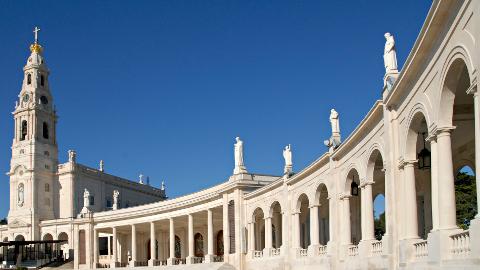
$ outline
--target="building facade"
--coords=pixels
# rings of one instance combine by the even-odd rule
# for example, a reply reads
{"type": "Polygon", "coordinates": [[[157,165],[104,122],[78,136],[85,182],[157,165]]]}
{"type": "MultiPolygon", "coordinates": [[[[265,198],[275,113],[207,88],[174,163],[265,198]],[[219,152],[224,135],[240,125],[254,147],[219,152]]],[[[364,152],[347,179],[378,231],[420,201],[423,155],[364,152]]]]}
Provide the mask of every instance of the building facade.
{"type": "MultiPolygon", "coordinates": [[[[58,165],[54,130],[56,118],[48,88],[48,72],[35,42],[25,70],[26,80],[14,113],[16,133],[12,149],[11,182],[11,206],[8,225],[0,227],[1,236],[10,239],[22,233],[28,239],[61,238],[67,234],[76,269],[171,266],[185,264],[194,268],[200,263],[204,269],[476,269],[480,266],[480,214],[471,219],[469,229],[461,229],[456,219],[457,211],[455,188],[457,171],[468,165],[477,175],[480,162],[475,156],[480,147],[480,101],[478,93],[478,71],[480,64],[480,1],[435,0],[409,56],[400,73],[396,69],[396,58],[391,55],[393,36],[386,35],[385,63],[386,73],[380,98],[353,132],[342,142],[340,138],[337,115],[332,111],[332,137],[325,142],[330,150],[294,175],[286,161],[285,175],[279,177],[249,174],[243,162],[242,144],[237,139],[234,174],[217,186],[178,198],[108,211],[101,207],[91,207],[90,194],[83,196],[85,188],[103,198],[113,190],[108,186],[124,182],[96,170],[77,165],[73,158],[67,164],[58,165]],[[47,207],[47,199],[54,203],[56,197],[36,191],[47,186],[66,186],[71,186],[72,202],[62,207],[47,207]],[[375,233],[373,202],[379,194],[385,197],[385,232],[375,233]],[[38,104],[27,107],[24,95],[31,88],[32,97],[38,104]],[[33,86],[28,86],[31,70],[33,86]],[[42,94],[50,101],[42,102],[42,94]],[[35,87],[39,83],[45,87],[35,87]]],[[[125,182],[125,192],[148,192],[136,189],[125,182]]],[[[150,190],[153,199],[166,196],[150,190]]],[[[283,153],[287,162],[289,148],[283,153]]]]}

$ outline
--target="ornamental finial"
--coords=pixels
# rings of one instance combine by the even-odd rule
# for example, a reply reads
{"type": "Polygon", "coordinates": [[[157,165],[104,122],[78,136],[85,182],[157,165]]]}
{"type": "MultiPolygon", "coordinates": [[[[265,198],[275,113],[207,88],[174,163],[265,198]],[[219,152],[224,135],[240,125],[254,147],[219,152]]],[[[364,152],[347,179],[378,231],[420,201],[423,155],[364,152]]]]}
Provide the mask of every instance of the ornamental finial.
{"type": "Polygon", "coordinates": [[[35,27],[33,31],[34,33],[34,45],[33,43],[30,47],[30,51],[33,53],[41,53],[43,49],[41,45],[39,44],[38,43],[38,33],[41,29],[36,26],[35,27]]]}

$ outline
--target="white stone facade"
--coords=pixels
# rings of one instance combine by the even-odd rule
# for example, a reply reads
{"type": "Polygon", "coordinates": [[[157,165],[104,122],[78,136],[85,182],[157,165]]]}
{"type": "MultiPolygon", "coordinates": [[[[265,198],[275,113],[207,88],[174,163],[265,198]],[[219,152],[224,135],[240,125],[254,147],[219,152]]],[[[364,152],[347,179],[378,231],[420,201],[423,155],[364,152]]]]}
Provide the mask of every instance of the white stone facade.
{"type": "MultiPolygon", "coordinates": [[[[435,0],[417,40],[402,70],[385,75],[391,85],[385,84],[380,98],[349,137],[341,143],[328,143],[329,151],[298,173],[276,177],[250,174],[240,170],[220,185],[178,198],[110,211],[99,208],[79,217],[73,203],[58,211],[68,216],[57,217],[56,211],[45,207],[33,207],[35,214],[19,211],[37,200],[35,191],[25,179],[25,196],[20,207],[18,186],[25,172],[37,183],[53,183],[57,174],[60,183],[74,182],[79,172],[89,179],[78,188],[96,192],[103,197],[112,190],[95,186],[94,182],[104,178],[101,173],[70,162],[57,167],[55,140],[35,142],[25,151],[50,151],[50,157],[34,155],[42,163],[32,171],[23,166],[26,157],[17,154],[24,144],[16,137],[14,141],[11,176],[11,207],[9,225],[0,228],[1,237],[12,237],[30,227],[33,240],[49,233],[58,239],[60,231],[66,233],[74,251],[74,268],[163,267],[175,269],[177,264],[186,264],[193,269],[328,269],[478,269],[480,265],[480,214],[473,219],[468,230],[459,229],[456,222],[455,173],[466,164],[478,174],[480,161],[474,154],[480,149],[480,101],[477,90],[480,61],[480,1],[435,0]],[[375,239],[373,201],[378,194],[385,195],[386,231],[380,241],[375,239]],[[424,142],[431,153],[431,169],[419,170],[417,153],[423,148],[424,142]],[[49,171],[44,164],[52,164],[49,171]],[[358,187],[358,194],[352,191],[358,187]]],[[[37,111],[27,113],[16,107],[16,135],[21,136],[21,121],[37,111]]],[[[50,122],[55,120],[55,113],[47,111],[41,115],[50,122]]]]}

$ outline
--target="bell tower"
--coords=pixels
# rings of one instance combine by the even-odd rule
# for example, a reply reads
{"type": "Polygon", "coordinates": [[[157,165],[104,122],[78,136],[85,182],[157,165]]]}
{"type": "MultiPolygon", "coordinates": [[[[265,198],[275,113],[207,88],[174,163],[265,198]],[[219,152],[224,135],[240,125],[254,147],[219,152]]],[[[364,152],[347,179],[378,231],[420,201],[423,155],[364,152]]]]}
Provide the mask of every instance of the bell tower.
{"type": "Polygon", "coordinates": [[[25,240],[40,240],[38,223],[42,220],[55,218],[54,211],[54,192],[57,188],[55,183],[58,160],[58,149],[56,139],[56,124],[57,118],[49,85],[49,72],[43,56],[43,47],[39,44],[38,37],[39,28],[35,27],[35,37],[34,42],[30,47],[30,55],[23,69],[24,77],[20,93],[13,113],[15,128],[12,146],[12,156],[9,174],[10,178],[10,210],[8,215],[9,227],[14,233],[13,238],[23,236],[25,240]]]}

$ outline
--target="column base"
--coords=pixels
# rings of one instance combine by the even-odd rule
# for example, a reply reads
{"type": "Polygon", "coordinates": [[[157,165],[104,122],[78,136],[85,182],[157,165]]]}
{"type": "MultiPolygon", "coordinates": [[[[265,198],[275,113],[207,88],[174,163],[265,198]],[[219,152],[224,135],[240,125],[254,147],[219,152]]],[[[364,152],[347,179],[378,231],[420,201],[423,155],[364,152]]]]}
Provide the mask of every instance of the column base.
{"type": "Polygon", "coordinates": [[[272,248],[264,248],[263,251],[263,257],[269,257],[271,256],[271,252],[272,248]]]}
{"type": "Polygon", "coordinates": [[[174,265],[174,262],[175,258],[168,258],[167,261],[167,265],[174,265]]]}
{"type": "Polygon", "coordinates": [[[214,255],[208,254],[204,256],[204,262],[206,263],[210,263],[214,262],[214,255]]]}
{"type": "Polygon", "coordinates": [[[132,260],[129,262],[129,267],[133,267],[132,268],[136,266],[136,261],[132,260]]]}
{"type": "Polygon", "coordinates": [[[149,260],[148,261],[148,266],[154,266],[156,261],[158,260],[154,259],[151,259],[149,260]]]}
{"type": "Polygon", "coordinates": [[[470,241],[471,255],[474,257],[480,257],[480,214],[476,214],[478,215],[474,218],[476,219],[471,220],[469,229],[470,233],[470,241]]]}
{"type": "Polygon", "coordinates": [[[187,265],[194,264],[194,257],[192,256],[187,256],[186,259],[186,263],[187,265]]]}
{"type": "Polygon", "coordinates": [[[110,268],[116,268],[118,264],[116,263],[118,262],[111,262],[110,264],[110,268]]]}
{"type": "Polygon", "coordinates": [[[309,245],[307,250],[308,254],[309,257],[313,257],[318,255],[318,250],[320,246],[320,244],[313,244],[309,245]]]}

